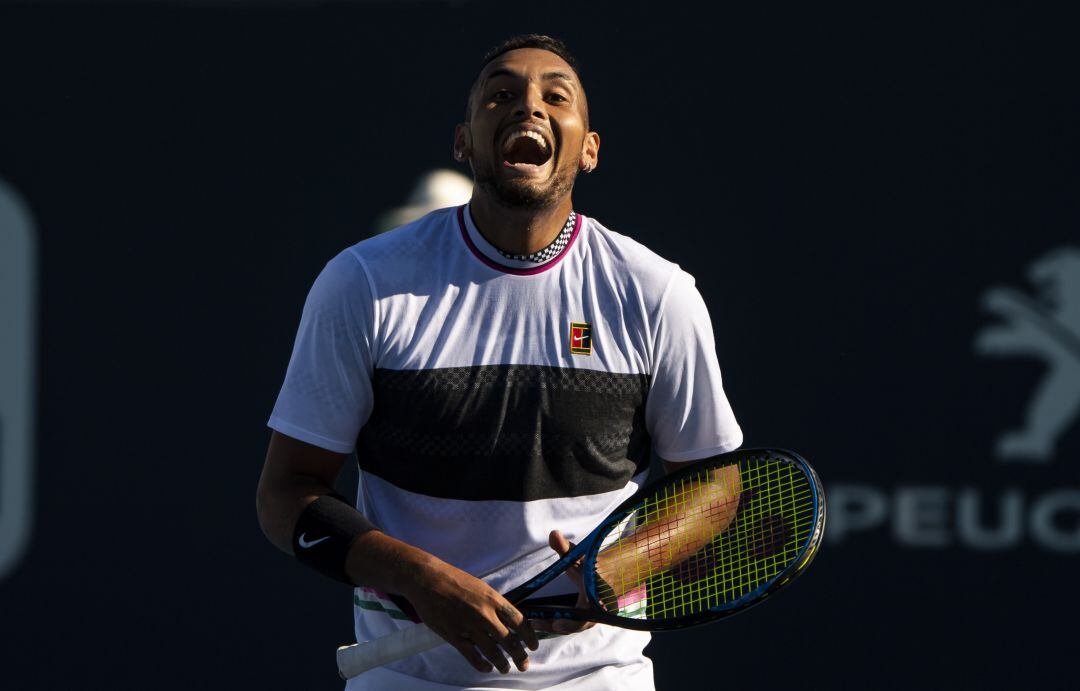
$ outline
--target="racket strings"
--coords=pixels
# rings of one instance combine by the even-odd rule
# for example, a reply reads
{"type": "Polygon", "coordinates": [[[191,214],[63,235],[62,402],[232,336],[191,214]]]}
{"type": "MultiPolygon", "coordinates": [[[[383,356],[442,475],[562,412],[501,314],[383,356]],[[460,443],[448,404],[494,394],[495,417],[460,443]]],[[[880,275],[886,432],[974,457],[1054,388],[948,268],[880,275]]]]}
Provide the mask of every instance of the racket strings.
{"type": "Polygon", "coordinates": [[[707,469],[660,489],[656,495],[647,498],[603,539],[597,561],[599,603],[610,613],[633,618],[664,619],[687,616],[741,599],[774,578],[797,558],[815,523],[813,490],[807,477],[797,468],[781,459],[707,469]]]}

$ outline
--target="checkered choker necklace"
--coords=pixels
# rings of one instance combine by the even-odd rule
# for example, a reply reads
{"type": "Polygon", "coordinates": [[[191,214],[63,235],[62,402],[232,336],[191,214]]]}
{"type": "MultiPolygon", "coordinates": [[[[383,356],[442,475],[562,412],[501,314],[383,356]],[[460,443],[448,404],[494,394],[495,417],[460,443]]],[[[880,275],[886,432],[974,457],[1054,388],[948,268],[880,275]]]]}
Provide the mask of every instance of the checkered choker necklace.
{"type": "Polygon", "coordinates": [[[505,252],[499,248],[495,248],[502,256],[508,259],[536,263],[543,263],[558,255],[566,246],[571,236],[576,220],[576,213],[572,210],[567,221],[557,237],[547,247],[530,254],[513,254],[505,252]]]}

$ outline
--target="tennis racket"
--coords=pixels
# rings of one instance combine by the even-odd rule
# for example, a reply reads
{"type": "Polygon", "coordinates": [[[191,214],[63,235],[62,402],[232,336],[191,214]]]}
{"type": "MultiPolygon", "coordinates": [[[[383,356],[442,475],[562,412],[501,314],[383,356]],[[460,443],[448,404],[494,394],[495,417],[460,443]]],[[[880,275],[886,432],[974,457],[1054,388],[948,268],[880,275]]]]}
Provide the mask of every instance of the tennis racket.
{"type": "MultiPolygon", "coordinates": [[[[727,453],[691,464],[644,487],[617,508],[572,550],[531,580],[505,594],[506,599],[519,607],[525,618],[587,620],[638,630],[668,630],[701,624],[736,614],[764,600],[803,572],[815,556],[823,534],[826,511],[824,495],[817,474],[800,455],[780,449],[748,449],[727,453]],[[580,560],[588,608],[530,605],[524,600],[580,560]]],[[[433,648],[446,642],[421,623],[372,641],[337,649],[338,672],[347,680],[368,670],[433,648]]]]}

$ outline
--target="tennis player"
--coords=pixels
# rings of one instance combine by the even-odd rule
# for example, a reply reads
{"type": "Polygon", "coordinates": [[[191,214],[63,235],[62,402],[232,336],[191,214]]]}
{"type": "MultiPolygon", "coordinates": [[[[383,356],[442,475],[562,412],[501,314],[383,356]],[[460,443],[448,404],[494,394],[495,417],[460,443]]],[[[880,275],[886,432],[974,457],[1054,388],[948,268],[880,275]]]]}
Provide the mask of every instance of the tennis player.
{"type": "MultiPolygon", "coordinates": [[[[471,166],[476,188],[468,205],[436,211],[412,223],[347,248],[327,263],[308,294],[287,373],[269,423],[273,431],[258,491],[258,517],[269,540],[302,562],[353,586],[357,641],[374,639],[422,620],[451,644],[363,674],[346,688],[430,691],[463,688],[559,689],[653,689],[651,662],[643,655],[648,633],[569,622],[532,626],[501,594],[536,574],[585,534],[645,480],[652,450],[669,466],[733,450],[743,439],[722,386],[709,315],[691,276],[638,243],[574,209],[571,197],[577,174],[597,169],[600,138],[589,127],[589,110],[578,67],[561,41],[531,34],[513,38],[489,52],[469,94],[466,118],[454,131],[453,156],[471,166]],[[331,489],[347,455],[355,450],[363,475],[355,505],[331,489]]],[[[575,600],[581,592],[571,573],[550,583],[537,597],[575,600]]]]}

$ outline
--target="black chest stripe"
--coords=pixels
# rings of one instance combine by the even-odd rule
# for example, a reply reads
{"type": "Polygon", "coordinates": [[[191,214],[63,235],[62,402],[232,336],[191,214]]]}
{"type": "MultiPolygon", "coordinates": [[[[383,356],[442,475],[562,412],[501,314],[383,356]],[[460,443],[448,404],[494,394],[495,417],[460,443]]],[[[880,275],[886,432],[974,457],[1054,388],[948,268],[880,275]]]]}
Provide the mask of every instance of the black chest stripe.
{"type": "Polygon", "coordinates": [[[649,382],[648,375],[614,374],[587,370],[521,365],[505,365],[424,370],[376,370],[373,378],[374,404],[372,415],[358,437],[357,452],[361,468],[407,490],[431,496],[469,500],[501,500],[520,501],[594,494],[622,489],[633,475],[648,468],[650,446],[644,415],[649,382]]]}

